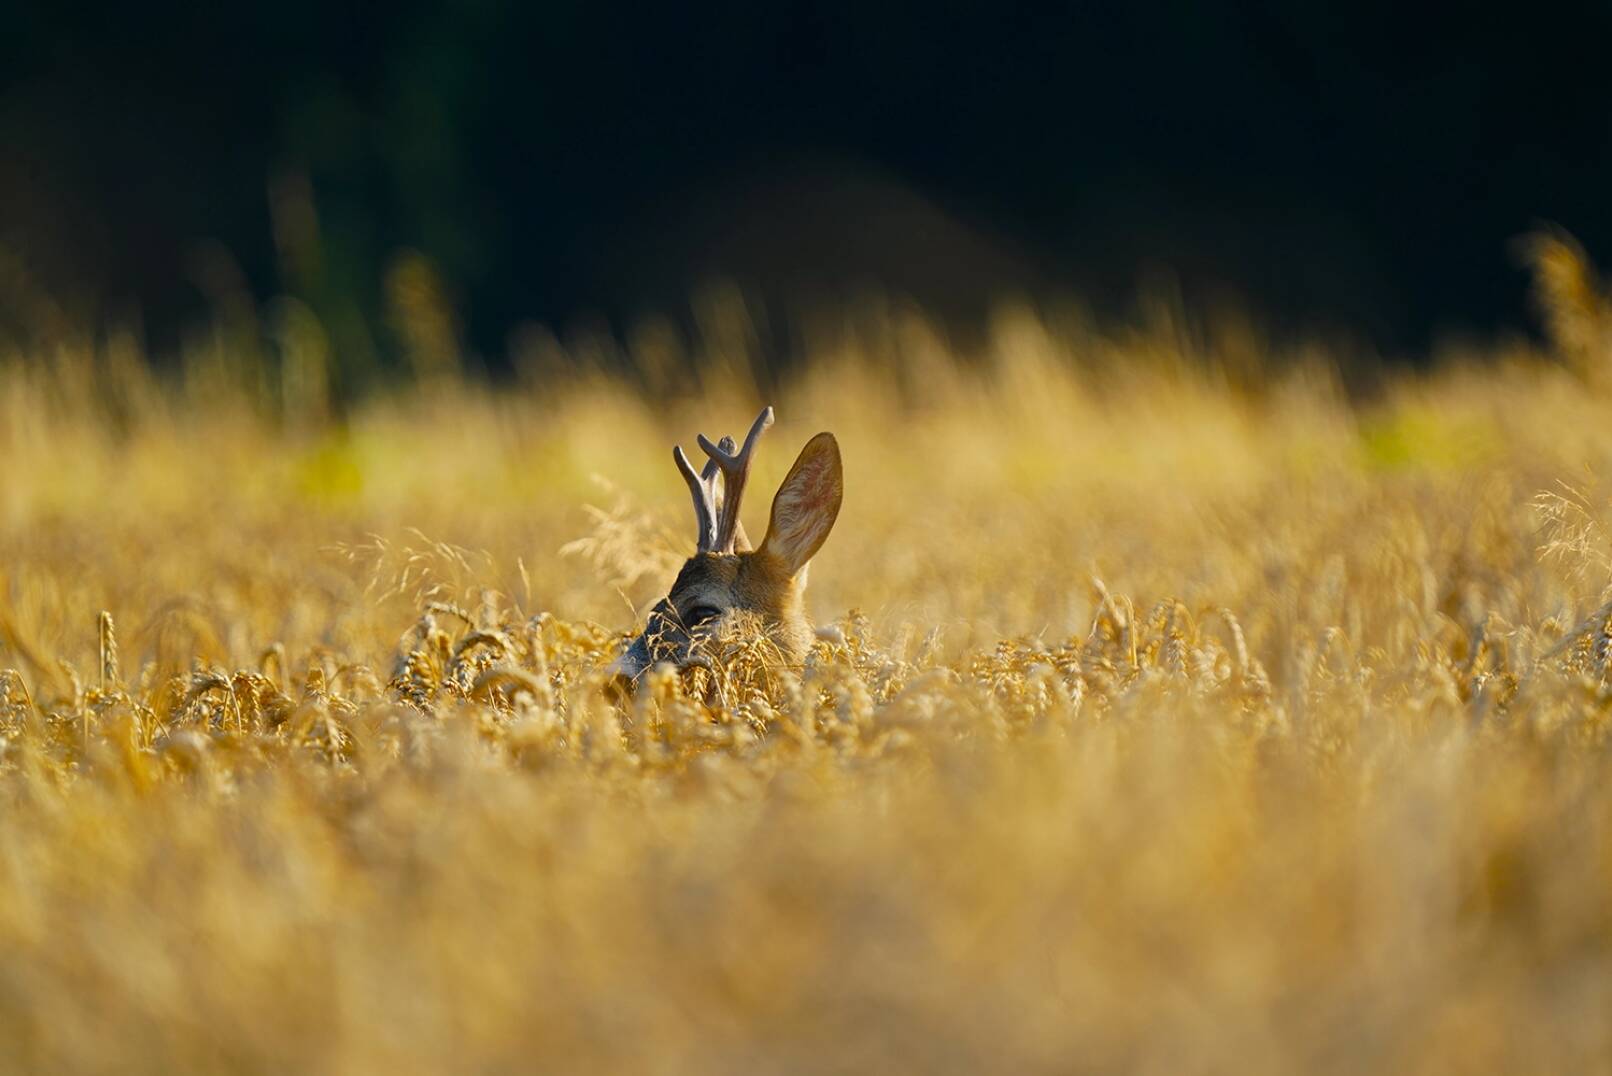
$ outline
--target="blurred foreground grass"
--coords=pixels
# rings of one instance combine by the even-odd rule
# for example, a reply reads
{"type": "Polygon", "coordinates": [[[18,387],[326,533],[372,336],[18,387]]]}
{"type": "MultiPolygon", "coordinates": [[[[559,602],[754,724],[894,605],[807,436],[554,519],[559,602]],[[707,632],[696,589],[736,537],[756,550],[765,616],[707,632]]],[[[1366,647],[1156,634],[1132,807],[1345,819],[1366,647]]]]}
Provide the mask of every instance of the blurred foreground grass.
{"type": "Polygon", "coordinates": [[[724,683],[706,702],[670,678],[618,711],[598,691],[598,671],[688,551],[687,495],[668,458],[673,441],[740,430],[761,396],[744,367],[714,348],[696,385],[639,362],[630,381],[548,362],[502,390],[441,369],[332,421],[294,362],[273,385],[225,349],[164,384],[117,342],[0,364],[0,1068],[22,1071],[1301,1071],[1604,1071],[1612,1054],[1612,690],[1608,690],[1612,400],[1576,362],[1524,349],[1450,357],[1435,374],[1387,378],[1368,399],[1346,399],[1329,354],[1275,357],[1246,337],[1210,342],[1162,329],[1102,336],[1019,312],[1004,314],[985,354],[967,363],[910,315],[823,347],[769,398],[780,415],[757,469],[768,495],[807,435],[831,428],[846,452],[846,507],[812,574],[809,608],[840,631],[801,671],[724,683]]]}

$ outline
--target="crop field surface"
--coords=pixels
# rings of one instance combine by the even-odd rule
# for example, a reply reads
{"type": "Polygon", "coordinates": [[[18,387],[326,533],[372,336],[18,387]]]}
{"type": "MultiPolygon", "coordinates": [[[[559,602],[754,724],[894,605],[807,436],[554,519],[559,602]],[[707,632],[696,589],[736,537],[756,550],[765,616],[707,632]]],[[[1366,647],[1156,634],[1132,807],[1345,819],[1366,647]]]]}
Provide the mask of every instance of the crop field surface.
{"type": "Polygon", "coordinates": [[[1347,347],[1291,349],[1162,317],[1124,333],[1008,306],[968,354],[914,314],[895,311],[810,347],[798,368],[759,388],[739,329],[695,344],[692,358],[545,346],[506,383],[443,360],[385,391],[336,407],[312,357],[236,352],[223,335],[161,375],[117,337],[0,362],[0,1069],[21,1072],[1575,1072],[1612,1067],[1612,396],[1593,349],[1559,326],[1550,345],[1479,345],[1355,386],[1347,347]],[[803,666],[780,667],[736,637],[715,671],[653,672],[631,700],[610,697],[602,673],[693,551],[694,523],[670,447],[743,431],[763,402],[779,416],[759,449],[744,519],[760,535],[773,491],[810,435],[833,430],[845,459],[845,503],[805,592],[819,640],[803,666]]]}

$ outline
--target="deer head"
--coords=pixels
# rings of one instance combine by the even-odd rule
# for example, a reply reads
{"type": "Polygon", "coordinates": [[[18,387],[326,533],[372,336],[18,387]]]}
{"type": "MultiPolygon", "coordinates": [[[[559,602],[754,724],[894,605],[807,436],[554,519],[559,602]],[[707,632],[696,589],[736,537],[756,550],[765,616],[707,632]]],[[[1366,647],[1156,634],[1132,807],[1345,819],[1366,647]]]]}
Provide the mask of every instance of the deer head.
{"type": "Polygon", "coordinates": [[[696,553],[684,564],[667,596],[650,609],[644,630],[609,668],[613,685],[630,690],[647,669],[663,662],[681,668],[709,663],[699,650],[736,613],[751,613],[790,662],[801,662],[810,648],[814,634],[802,608],[808,565],[829,534],[842,503],[843,481],[839,449],[833,434],[819,433],[806,444],[774,497],[768,529],[760,547],[752,549],[739,518],[742,497],[758,440],[774,421],[770,406],[757,417],[740,449],[729,436],[714,444],[701,434],[697,441],[710,460],[698,473],[678,445],[673,457],[692,494],[697,531],[696,553]]]}

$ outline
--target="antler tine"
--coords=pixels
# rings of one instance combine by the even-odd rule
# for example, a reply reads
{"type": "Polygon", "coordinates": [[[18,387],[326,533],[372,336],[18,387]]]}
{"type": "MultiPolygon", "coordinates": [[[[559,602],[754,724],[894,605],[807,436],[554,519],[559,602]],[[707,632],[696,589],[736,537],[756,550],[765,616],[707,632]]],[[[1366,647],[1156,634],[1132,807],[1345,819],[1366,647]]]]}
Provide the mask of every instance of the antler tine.
{"type": "MultiPolygon", "coordinates": [[[[714,493],[717,488],[713,480],[720,470],[716,459],[709,459],[702,471],[702,477],[714,493]]],[[[717,443],[717,447],[724,453],[731,455],[736,451],[736,443],[731,436],[723,436],[717,443]]],[[[697,440],[704,440],[703,435],[697,435],[697,440]]]]}
{"type": "Polygon", "coordinates": [[[774,409],[769,406],[763,409],[754,422],[747,435],[742,449],[734,453],[731,440],[725,439],[723,444],[714,444],[701,434],[697,442],[723,474],[723,494],[716,534],[716,551],[727,553],[733,552],[737,533],[741,500],[756,445],[762,433],[774,424],[774,409]]]}
{"type": "Polygon", "coordinates": [[[697,522],[697,551],[702,553],[714,551],[717,547],[716,513],[714,508],[713,487],[717,468],[715,462],[707,464],[703,474],[697,472],[679,444],[674,447],[674,459],[691,492],[697,522]]]}

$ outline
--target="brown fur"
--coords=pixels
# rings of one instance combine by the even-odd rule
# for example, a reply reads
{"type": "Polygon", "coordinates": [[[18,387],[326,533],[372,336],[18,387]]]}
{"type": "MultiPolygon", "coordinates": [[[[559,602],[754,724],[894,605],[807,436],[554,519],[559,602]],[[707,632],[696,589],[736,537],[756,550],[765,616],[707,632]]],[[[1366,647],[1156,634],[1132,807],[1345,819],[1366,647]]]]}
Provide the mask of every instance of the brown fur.
{"type": "Polygon", "coordinates": [[[755,613],[763,618],[780,649],[794,662],[803,660],[813,641],[812,627],[804,612],[803,587],[773,558],[762,552],[745,552],[731,555],[699,554],[687,560],[667,598],[679,612],[686,612],[696,604],[709,604],[723,610],[742,609],[755,613]]]}

